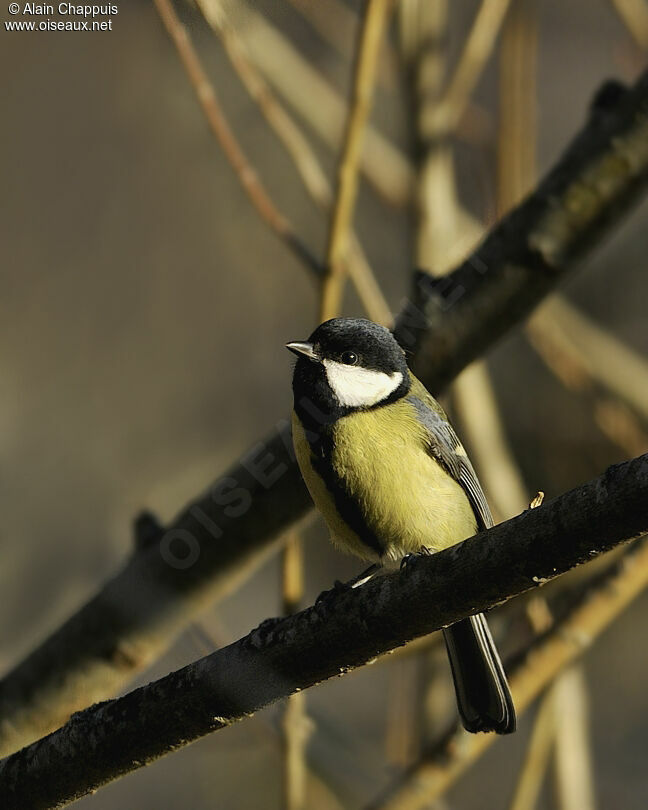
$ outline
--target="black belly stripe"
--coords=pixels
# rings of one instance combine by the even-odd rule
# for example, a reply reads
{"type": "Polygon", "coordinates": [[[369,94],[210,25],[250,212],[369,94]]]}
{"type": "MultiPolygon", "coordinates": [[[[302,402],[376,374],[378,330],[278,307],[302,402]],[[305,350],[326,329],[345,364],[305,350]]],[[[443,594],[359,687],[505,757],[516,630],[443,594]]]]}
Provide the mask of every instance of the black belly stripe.
{"type": "Polygon", "coordinates": [[[358,502],[348,491],[343,479],[338,476],[333,467],[332,456],[334,447],[333,438],[334,425],[320,426],[317,433],[307,430],[306,434],[311,450],[311,463],[315,471],[322,479],[328,491],[332,497],[336,508],[341,518],[366,546],[381,557],[385,550],[377,535],[368,525],[358,502]]]}

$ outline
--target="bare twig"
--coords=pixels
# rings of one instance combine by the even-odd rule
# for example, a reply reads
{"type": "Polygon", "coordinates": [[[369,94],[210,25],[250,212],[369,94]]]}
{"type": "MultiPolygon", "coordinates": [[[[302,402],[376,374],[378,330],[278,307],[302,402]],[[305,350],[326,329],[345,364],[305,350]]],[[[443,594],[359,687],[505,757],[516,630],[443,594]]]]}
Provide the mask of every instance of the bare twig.
{"type": "Polygon", "coordinates": [[[416,266],[436,275],[446,274],[470,253],[483,235],[483,228],[461,205],[457,197],[452,151],[447,137],[443,135],[431,137],[422,125],[427,114],[437,109],[444,82],[446,57],[445,53],[447,16],[447,3],[443,0],[431,3],[424,0],[407,0],[398,4],[400,37],[405,65],[411,75],[413,116],[417,140],[419,145],[418,178],[416,194],[418,222],[415,255],[416,266]]]}
{"type": "MultiPolygon", "coordinates": [[[[249,58],[245,45],[238,35],[235,28],[228,22],[228,6],[202,0],[197,0],[205,19],[220,37],[224,48],[234,68],[252,99],[257,103],[268,123],[292,159],[307,191],[320,208],[328,212],[334,200],[330,184],[313,149],[301,129],[280,103],[255,65],[249,58]]],[[[369,318],[384,325],[389,325],[392,320],[391,312],[356,236],[352,233],[350,237],[350,248],[347,258],[349,275],[356,289],[369,318]]]]}
{"type": "Polygon", "coordinates": [[[303,132],[277,99],[262,74],[251,59],[244,42],[230,20],[231,7],[223,1],[197,0],[197,4],[205,19],[219,37],[232,65],[251,98],[256,102],[267,121],[292,158],[305,186],[313,198],[326,206],[330,205],[331,195],[328,180],[303,132]]]}
{"type": "Polygon", "coordinates": [[[357,191],[359,164],[366,123],[369,117],[374,89],[377,59],[393,0],[366,0],[366,7],[362,22],[357,57],[355,66],[352,97],[338,169],[337,188],[327,247],[326,275],[323,281],[320,320],[324,321],[336,316],[341,307],[349,239],[357,191]]]}
{"type": "Polygon", "coordinates": [[[546,341],[567,358],[567,362],[580,368],[583,380],[589,378],[596,381],[629,406],[648,423],[648,362],[638,354],[591,319],[562,296],[552,296],[530,319],[528,326],[531,335],[546,341]]]}
{"type": "MultiPolygon", "coordinates": [[[[301,692],[288,697],[283,713],[282,724],[284,759],[284,810],[301,810],[305,807],[307,770],[305,758],[305,749],[309,734],[310,725],[306,714],[305,697],[301,692]]],[[[302,602],[304,589],[303,554],[303,544],[299,533],[292,530],[282,552],[282,589],[283,615],[291,615],[298,611],[302,602]]]]}
{"type": "MultiPolygon", "coordinates": [[[[417,65],[418,132],[421,143],[426,145],[419,185],[419,218],[417,266],[426,268],[436,276],[447,272],[457,258],[457,250],[464,256],[483,235],[483,229],[476,223],[467,222],[457,200],[451,146],[440,137],[429,140],[425,125],[426,111],[436,111],[435,100],[440,95],[443,72],[443,59],[439,44],[445,40],[445,12],[442,4],[415,3],[411,1],[400,8],[410,62],[417,65]],[[415,17],[416,25],[408,24],[407,13],[415,17]]],[[[464,371],[453,384],[453,397],[464,430],[469,439],[468,445],[498,513],[504,518],[520,511],[528,501],[507,442],[486,368],[482,363],[476,363],[464,371]]],[[[475,25],[496,25],[498,9],[486,1],[475,25]]],[[[475,66],[468,47],[463,58],[475,66]]]]}
{"type": "MultiPolygon", "coordinates": [[[[354,34],[358,24],[358,18],[354,11],[341,0],[289,0],[295,7],[331,47],[346,59],[351,59],[353,54],[355,45],[354,34]]],[[[388,40],[384,39],[381,44],[381,49],[377,69],[377,82],[390,91],[395,89],[396,56],[393,51],[388,40]]]]}
{"type": "MultiPolygon", "coordinates": [[[[283,531],[307,513],[311,504],[295,463],[287,422],[282,422],[276,431],[255,446],[202,496],[188,505],[155,542],[136,552],[94,597],[0,682],[0,746],[7,752],[62,723],[74,710],[113,694],[166,649],[176,635],[200,610],[234,590],[280,543],[283,531]]],[[[591,119],[540,187],[494,230],[468,261],[436,285],[420,275],[413,299],[405,303],[396,333],[411,353],[409,361],[430,390],[437,393],[466,365],[515,324],[611,230],[631,202],[635,201],[648,182],[648,128],[644,111],[648,105],[648,73],[603,116],[591,119]],[[591,205],[576,217],[567,202],[585,183],[591,205]]]]}
{"type": "MultiPolygon", "coordinates": [[[[523,663],[514,670],[509,679],[517,711],[520,716],[561,671],[573,663],[648,585],[648,543],[644,542],[635,553],[629,553],[622,561],[617,573],[596,589],[583,604],[579,606],[545,639],[529,652],[523,663]]],[[[460,729],[415,765],[380,798],[371,804],[370,810],[421,810],[437,797],[443,794],[498,738],[494,735],[470,735],[460,729]]]]}
{"type": "Polygon", "coordinates": [[[645,0],[611,0],[612,4],[624,23],[627,29],[639,47],[643,49],[648,48],[648,5],[645,0]]]}
{"type": "Polygon", "coordinates": [[[398,5],[403,58],[411,77],[414,124],[420,153],[416,196],[418,217],[415,254],[415,265],[436,276],[447,273],[471,251],[482,235],[482,228],[463,211],[457,198],[452,151],[447,137],[430,138],[423,126],[424,119],[429,112],[437,109],[445,72],[445,44],[447,40],[447,5],[445,1],[429,3],[424,0],[409,0],[398,5]]]}
{"type": "Polygon", "coordinates": [[[500,517],[505,518],[518,513],[528,501],[528,495],[505,434],[495,395],[487,368],[483,361],[477,361],[460,374],[453,384],[453,400],[466,442],[489,497],[500,517]]]}
{"type": "Polygon", "coordinates": [[[421,124],[428,137],[453,131],[457,126],[465,110],[471,95],[491,53],[498,33],[511,0],[482,0],[479,10],[464,45],[463,50],[447,89],[436,110],[429,110],[421,124]]]}
{"type": "Polygon", "coordinates": [[[520,201],[536,182],[537,90],[537,26],[535,17],[534,0],[516,0],[507,16],[503,29],[499,63],[499,81],[498,112],[499,122],[497,151],[498,155],[497,168],[498,183],[497,192],[497,210],[500,217],[520,201]]]}
{"type": "MultiPolygon", "coordinates": [[[[252,59],[262,73],[291,107],[304,119],[329,147],[338,149],[346,118],[346,104],[343,98],[297,49],[285,37],[248,3],[238,2],[229,8],[230,18],[246,45],[252,59]]],[[[403,206],[410,198],[414,183],[413,169],[407,157],[375,128],[368,125],[361,158],[362,171],[369,181],[389,203],[403,206]]],[[[201,0],[202,9],[220,5],[223,0],[201,0]]]]}
{"type": "Polygon", "coordinates": [[[346,262],[349,276],[370,319],[389,328],[393,322],[393,315],[356,235],[352,232],[349,236],[350,240],[346,262]]]}
{"type": "Polygon", "coordinates": [[[284,806],[286,810],[302,810],[306,805],[306,792],[308,771],[305,756],[305,748],[312,729],[312,725],[308,718],[305,703],[305,694],[297,693],[289,696],[286,701],[282,719],[282,728],[284,752],[283,762],[284,766],[283,782],[284,788],[284,806]]]}
{"type": "MultiPolygon", "coordinates": [[[[404,573],[376,578],[357,589],[335,590],[308,610],[280,620],[269,620],[236,643],[121,698],[101,703],[75,715],[63,728],[0,762],[0,780],[5,810],[56,808],[205,734],[228,726],[270,703],[359,666],[404,643],[526,591],[615,546],[648,531],[648,455],[608,469],[601,477],[440,553],[419,560],[404,573]]],[[[517,705],[523,708],[610,620],[609,599],[616,605],[616,614],[648,581],[648,547],[643,545],[624,570],[628,581],[615,583],[614,593],[599,596],[599,609],[580,617],[579,635],[561,633],[553,639],[556,650],[542,648],[529,658],[512,685],[517,705]]],[[[479,747],[488,736],[476,735],[479,747]]]]}
{"type": "Polygon", "coordinates": [[[389,674],[389,689],[384,702],[384,708],[386,712],[385,753],[388,762],[401,768],[405,767],[419,756],[420,722],[422,714],[420,687],[418,675],[420,661],[405,658],[396,662],[389,674]]]}
{"type": "Polygon", "coordinates": [[[217,100],[214,89],[208,78],[185,27],[181,23],[170,0],[153,0],[166,29],[174,44],[206,118],[227,159],[232,166],[242,187],[259,215],[270,227],[310,269],[319,275],[322,269],[320,263],[310,250],[302,241],[287,218],[278,210],[263,186],[256,172],[242,150],[217,100]]]}
{"type": "Polygon", "coordinates": [[[509,810],[533,810],[536,804],[549,763],[552,749],[554,744],[556,719],[554,687],[551,687],[542,698],[536,715],[534,719],[534,726],[512,799],[509,810]]]}
{"type": "MultiPolygon", "coordinates": [[[[628,393],[638,393],[641,388],[648,390],[648,385],[643,385],[646,371],[640,367],[641,361],[620,344],[618,354],[612,350],[609,358],[598,356],[595,362],[590,359],[587,344],[575,345],[564,337],[572,328],[578,333],[580,314],[561,299],[558,303],[558,310],[574,314],[574,327],[566,313],[563,330],[562,323],[534,316],[527,325],[526,332],[531,344],[544,362],[568,390],[587,395],[593,399],[594,417],[601,431],[628,455],[644,452],[648,445],[648,437],[634,413],[618,398],[604,396],[597,391],[594,383],[607,379],[627,380],[630,386],[624,398],[629,399],[628,393]],[[629,354],[628,362],[635,360],[636,378],[632,380],[624,374],[623,370],[611,370],[607,367],[603,368],[604,360],[612,360],[618,364],[626,361],[624,354],[629,354]]],[[[616,340],[592,325],[595,332],[599,332],[602,339],[609,338],[610,348],[614,347],[616,340]]],[[[644,404],[635,396],[639,412],[645,411],[644,404]]],[[[596,336],[592,341],[596,346],[596,336]]],[[[585,329],[581,336],[588,333],[585,329]]]]}
{"type": "Polygon", "coordinates": [[[300,533],[293,529],[289,534],[285,543],[282,556],[282,602],[284,615],[290,615],[298,611],[303,598],[304,589],[303,576],[303,550],[300,533]]]}
{"type": "Polygon", "coordinates": [[[648,434],[644,431],[633,413],[617,400],[601,398],[595,402],[594,413],[597,424],[603,433],[629,456],[648,450],[648,434]]]}
{"type": "MultiPolygon", "coordinates": [[[[536,84],[535,57],[536,41],[534,25],[529,12],[529,0],[516,0],[504,23],[500,55],[499,86],[498,175],[497,198],[500,213],[510,210],[521,198],[535,180],[535,88],[536,84]]],[[[479,361],[460,374],[453,386],[456,406],[469,440],[468,444],[488,493],[501,517],[507,517],[518,512],[528,500],[521,475],[508,444],[489,375],[483,361],[479,361]]]]}
{"type": "Polygon", "coordinates": [[[555,758],[557,791],[560,810],[594,810],[596,805],[593,788],[593,770],[591,760],[588,726],[587,687],[582,667],[570,667],[555,682],[556,739],[555,758]]]}

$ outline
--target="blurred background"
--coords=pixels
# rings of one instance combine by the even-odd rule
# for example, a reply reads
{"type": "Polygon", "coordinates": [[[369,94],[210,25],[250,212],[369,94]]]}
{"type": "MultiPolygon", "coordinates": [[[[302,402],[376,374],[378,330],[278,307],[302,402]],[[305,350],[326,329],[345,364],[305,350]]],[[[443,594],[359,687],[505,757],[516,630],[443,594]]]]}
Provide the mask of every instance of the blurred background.
{"type": "MultiPolygon", "coordinates": [[[[0,453],[1,564],[0,666],[5,672],[93,594],[131,552],[130,521],[145,506],[166,521],[290,410],[291,359],[282,344],[308,336],[318,320],[318,288],[311,273],[257,216],[211,132],[153,2],[120,3],[108,33],[2,33],[3,138],[0,453]]],[[[641,0],[485,3],[506,14],[491,51],[451,126],[441,128],[433,113],[460,61],[481,2],[397,2],[379,64],[371,126],[372,156],[363,174],[353,225],[391,312],[396,313],[407,294],[414,265],[442,274],[458,262],[490,224],[531,188],[585,121],[592,94],[607,77],[632,82],[646,63],[648,9],[641,0]]],[[[445,399],[500,518],[524,508],[539,489],[550,498],[598,474],[608,465],[647,451],[646,227],[648,203],[642,203],[526,329],[518,328],[488,354],[487,364],[464,375],[445,399]],[[492,428],[499,421],[508,453],[489,471],[474,437],[492,428]]],[[[240,46],[304,135],[333,187],[344,111],[349,96],[359,21],[364,5],[360,0],[274,0],[216,3],[211,0],[198,8],[176,3],[176,12],[186,25],[233,132],[271,197],[315,255],[324,257],[329,219],[313,201],[288,154],[247,92],[223,45],[240,46]]],[[[309,773],[305,808],[362,808],[413,761],[453,716],[454,704],[445,659],[435,644],[310,690],[306,696],[309,773]]],[[[284,808],[281,707],[274,707],[108,786],[76,806],[98,810],[118,808],[284,808]]],[[[632,810],[647,807],[648,649],[645,594],[604,634],[583,660],[587,762],[594,794],[579,806],[632,810]]],[[[276,558],[177,640],[141,683],[181,666],[281,611],[281,566],[276,558]]],[[[522,718],[519,733],[496,743],[435,807],[508,807],[533,724],[533,711],[522,718]]],[[[356,574],[361,564],[334,552],[318,519],[303,534],[306,605],[333,582],[356,574]]],[[[566,807],[566,799],[550,773],[536,807],[566,807]]],[[[343,313],[363,315],[362,304],[350,284],[343,313]]],[[[499,645],[505,656],[517,650],[513,632],[499,645]]]]}

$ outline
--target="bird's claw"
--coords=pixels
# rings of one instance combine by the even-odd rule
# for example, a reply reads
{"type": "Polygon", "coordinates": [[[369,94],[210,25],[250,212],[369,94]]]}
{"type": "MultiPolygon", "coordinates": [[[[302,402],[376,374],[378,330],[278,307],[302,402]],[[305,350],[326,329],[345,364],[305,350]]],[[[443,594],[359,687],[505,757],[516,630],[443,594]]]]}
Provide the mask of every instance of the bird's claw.
{"type": "Polygon", "coordinates": [[[403,556],[400,563],[400,570],[406,569],[407,567],[411,566],[414,562],[422,557],[430,556],[433,552],[431,549],[424,547],[419,550],[420,551],[409,553],[403,556]]]}

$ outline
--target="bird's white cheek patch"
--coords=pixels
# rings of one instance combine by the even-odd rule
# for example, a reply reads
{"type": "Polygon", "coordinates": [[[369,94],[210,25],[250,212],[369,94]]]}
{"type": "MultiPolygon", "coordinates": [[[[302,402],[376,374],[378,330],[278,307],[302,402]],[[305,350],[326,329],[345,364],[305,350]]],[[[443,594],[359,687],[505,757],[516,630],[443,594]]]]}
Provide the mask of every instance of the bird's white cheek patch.
{"type": "Polygon", "coordinates": [[[323,360],[329,384],[340,404],[345,407],[370,407],[384,400],[398,388],[404,378],[400,372],[395,372],[391,375],[381,372],[343,364],[332,360],[323,360]]]}

